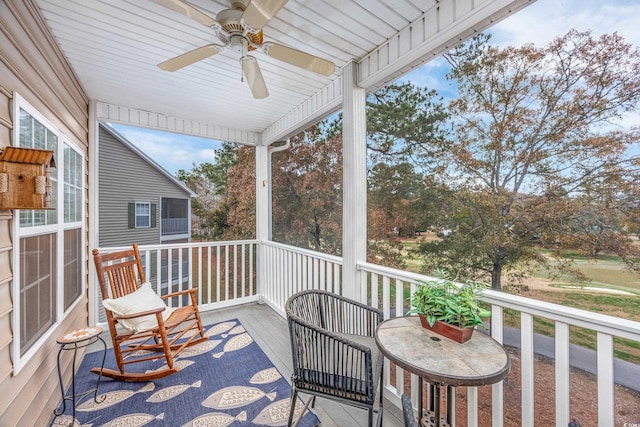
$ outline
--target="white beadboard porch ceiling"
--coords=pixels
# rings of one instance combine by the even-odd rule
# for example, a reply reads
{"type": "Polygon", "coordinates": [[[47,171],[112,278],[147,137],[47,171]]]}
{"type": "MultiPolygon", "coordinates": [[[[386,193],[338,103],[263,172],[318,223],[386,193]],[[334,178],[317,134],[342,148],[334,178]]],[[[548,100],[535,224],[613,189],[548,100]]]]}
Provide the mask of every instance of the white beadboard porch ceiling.
{"type": "MultiPolygon", "coordinates": [[[[151,0],[36,0],[47,23],[91,99],[108,106],[121,106],[131,110],[191,121],[219,128],[217,132],[181,130],[203,136],[221,136],[232,131],[246,136],[227,138],[248,142],[272,141],[292,129],[295,121],[302,123],[304,118],[287,120],[280,131],[273,126],[288,116],[313,116],[314,110],[335,109],[337,104],[323,95],[302,113],[296,111],[333,84],[339,93],[341,68],[351,60],[366,61],[367,71],[359,76],[370,86],[375,86],[430,58],[450,40],[460,39],[486,27],[493,21],[529,2],[524,0],[352,0],[290,0],[264,28],[264,38],[331,60],[336,64],[336,72],[327,78],[273,59],[258,51],[253,53],[260,64],[270,95],[267,99],[253,99],[246,83],[241,81],[240,53],[231,49],[172,73],[156,68],[158,63],[198,47],[219,41],[212,30],[151,0]],[[379,65],[383,59],[389,62],[396,49],[402,50],[402,42],[407,46],[406,53],[410,58],[386,70],[379,65]],[[435,12],[445,7],[447,23],[435,12]],[[432,47],[426,50],[424,45],[430,37],[432,47]],[[442,32],[454,24],[453,31],[442,32]],[[422,55],[415,58],[415,50],[422,55]],[[376,69],[371,71],[372,60],[376,69]]],[[[229,7],[226,0],[190,0],[191,4],[213,17],[221,10],[229,7]]]]}

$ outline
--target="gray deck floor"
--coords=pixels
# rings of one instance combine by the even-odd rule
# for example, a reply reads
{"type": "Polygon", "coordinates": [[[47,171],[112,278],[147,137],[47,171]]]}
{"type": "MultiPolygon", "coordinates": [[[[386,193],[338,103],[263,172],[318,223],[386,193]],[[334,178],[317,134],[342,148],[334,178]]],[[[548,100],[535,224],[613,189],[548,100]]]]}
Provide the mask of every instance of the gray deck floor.
{"type": "MultiPolygon", "coordinates": [[[[287,322],[267,305],[263,304],[248,304],[239,306],[200,313],[204,324],[210,324],[232,319],[238,319],[283,376],[289,380],[292,372],[291,352],[287,322]]],[[[318,398],[313,410],[320,420],[323,427],[341,427],[366,426],[367,420],[367,412],[362,409],[337,403],[327,399],[318,398]]],[[[402,415],[401,411],[386,401],[382,426],[387,427],[403,427],[402,415]]],[[[105,341],[109,344],[110,339],[106,331],[105,341]]]]}

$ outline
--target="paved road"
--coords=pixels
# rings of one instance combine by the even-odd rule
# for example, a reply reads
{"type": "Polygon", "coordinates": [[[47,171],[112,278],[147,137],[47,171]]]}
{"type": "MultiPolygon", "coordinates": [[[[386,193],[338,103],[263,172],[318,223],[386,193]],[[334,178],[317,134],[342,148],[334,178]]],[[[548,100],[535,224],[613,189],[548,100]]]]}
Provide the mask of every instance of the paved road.
{"type": "MultiPolygon", "coordinates": [[[[636,391],[640,392],[640,365],[635,364],[614,358],[614,379],[615,383],[636,391]]],[[[597,376],[597,356],[596,351],[572,344],[570,344],[569,355],[571,366],[593,374],[597,376]]],[[[545,336],[538,334],[534,334],[534,353],[554,359],[555,355],[555,343],[554,338],[545,336]]],[[[504,345],[520,348],[520,329],[509,327],[504,327],[504,345]]]]}

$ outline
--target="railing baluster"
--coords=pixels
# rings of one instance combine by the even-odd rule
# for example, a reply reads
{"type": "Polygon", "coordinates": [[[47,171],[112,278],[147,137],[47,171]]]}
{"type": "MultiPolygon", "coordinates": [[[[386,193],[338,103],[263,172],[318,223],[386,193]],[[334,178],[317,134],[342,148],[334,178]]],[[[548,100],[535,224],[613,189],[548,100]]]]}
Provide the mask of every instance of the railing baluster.
{"type": "Polygon", "coordinates": [[[395,283],[396,294],[395,303],[395,312],[396,317],[404,315],[404,281],[396,278],[395,283]]]}
{"type": "Polygon", "coordinates": [[[254,295],[256,293],[255,288],[255,281],[253,269],[254,261],[254,252],[256,248],[255,244],[251,243],[249,246],[249,283],[250,295],[254,295]]]}
{"type": "Polygon", "coordinates": [[[164,295],[162,291],[162,285],[161,281],[162,273],[161,252],[161,250],[157,248],[156,253],[156,267],[155,271],[156,281],[157,291],[158,295],[164,295]]]}
{"type": "Polygon", "coordinates": [[[222,287],[221,279],[221,247],[217,245],[216,250],[216,302],[220,302],[221,300],[221,285],[222,287]]]}
{"type": "Polygon", "coordinates": [[[207,302],[208,304],[212,303],[211,295],[212,281],[212,253],[213,247],[209,245],[208,247],[207,245],[207,302]]]}
{"type": "MultiPolygon", "coordinates": [[[[198,268],[197,272],[198,290],[198,297],[197,295],[198,304],[201,305],[203,304],[203,276],[202,253],[202,246],[197,247],[197,260],[198,268]]],[[[193,285],[191,277],[193,275],[189,275],[190,281],[189,279],[190,289],[193,285]]],[[[190,268],[193,272],[193,265],[190,261],[190,268]]],[[[191,257],[193,251],[191,248],[190,253],[191,257]]]]}
{"type": "Polygon", "coordinates": [[[225,273],[224,278],[224,299],[225,301],[229,299],[230,291],[229,275],[230,275],[229,249],[229,245],[225,245],[224,258],[224,269],[225,273]]]}
{"type": "Polygon", "coordinates": [[[569,337],[569,325],[563,322],[555,322],[555,404],[556,424],[564,426],[569,424],[570,420],[570,395],[569,397],[570,382],[569,337]]]}
{"type": "Polygon", "coordinates": [[[522,426],[527,427],[525,426],[534,427],[534,363],[533,340],[533,315],[526,313],[521,313],[521,386],[522,390],[521,394],[522,406],[522,426]]]}
{"type": "MultiPolygon", "coordinates": [[[[501,381],[492,385],[492,423],[493,427],[502,427],[504,422],[504,383],[501,381]]],[[[503,311],[502,307],[496,305],[492,305],[491,310],[491,336],[498,342],[502,344],[503,342],[503,311]]]]}
{"type": "Polygon", "coordinates": [[[327,264],[325,260],[318,259],[318,263],[319,283],[319,289],[325,290],[327,289],[326,282],[326,272],[327,264]]]}
{"type": "Polygon", "coordinates": [[[613,336],[598,331],[597,336],[597,373],[598,395],[598,427],[613,427],[614,423],[614,392],[613,359],[613,336]]]}
{"type": "Polygon", "coordinates": [[[237,300],[238,294],[238,271],[237,252],[238,250],[237,245],[233,245],[232,249],[233,251],[233,298],[237,300]]]}
{"type": "Polygon", "coordinates": [[[478,391],[477,387],[467,387],[467,427],[478,427],[478,391]]]}
{"type": "Polygon", "coordinates": [[[246,244],[245,246],[244,244],[240,246],[241,250],[241,267],[240,265],[241,271],[241,297],[245,297],[246,295],[246,290],[247,286],[246,281],[246,244]]]}
{"type": "Polygon", "coordinates": [[[369,274],[365,273],[361,275],[362,279],[362,283],[361,286],[366,286],[369,279],[371,281],[370,285],[371,291],[371,306],[379,308],[379,293],[380,291],[378,281],[378,276],[375,274],[369,274]]]}
{"type": "MultiPolygon", "coordinates": [[[[173,293],[173,282],[172,284],[173,278],[173,267],[172,263],[173,249],[167,249],[167,294],[173,293]]],[[[172,308],[173,304],[172,299],[167,299],[168,306],[172,308]]]]}

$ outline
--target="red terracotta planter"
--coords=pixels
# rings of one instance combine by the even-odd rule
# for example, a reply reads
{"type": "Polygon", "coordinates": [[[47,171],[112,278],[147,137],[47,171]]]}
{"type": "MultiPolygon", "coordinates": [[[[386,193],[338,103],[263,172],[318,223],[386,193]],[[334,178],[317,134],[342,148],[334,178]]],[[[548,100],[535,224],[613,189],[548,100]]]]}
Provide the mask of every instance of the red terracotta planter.
{"type": "Polygon", "coordinates": [[[463,328],[437,320],[436,321],[433,326],[430,326],[425,315],[419,314],[420,319],[423,327],[438,334],[450,339],[459,343],[463,343],[467,341],[471,338],[475,328],[471,327],[463,328]]]}

